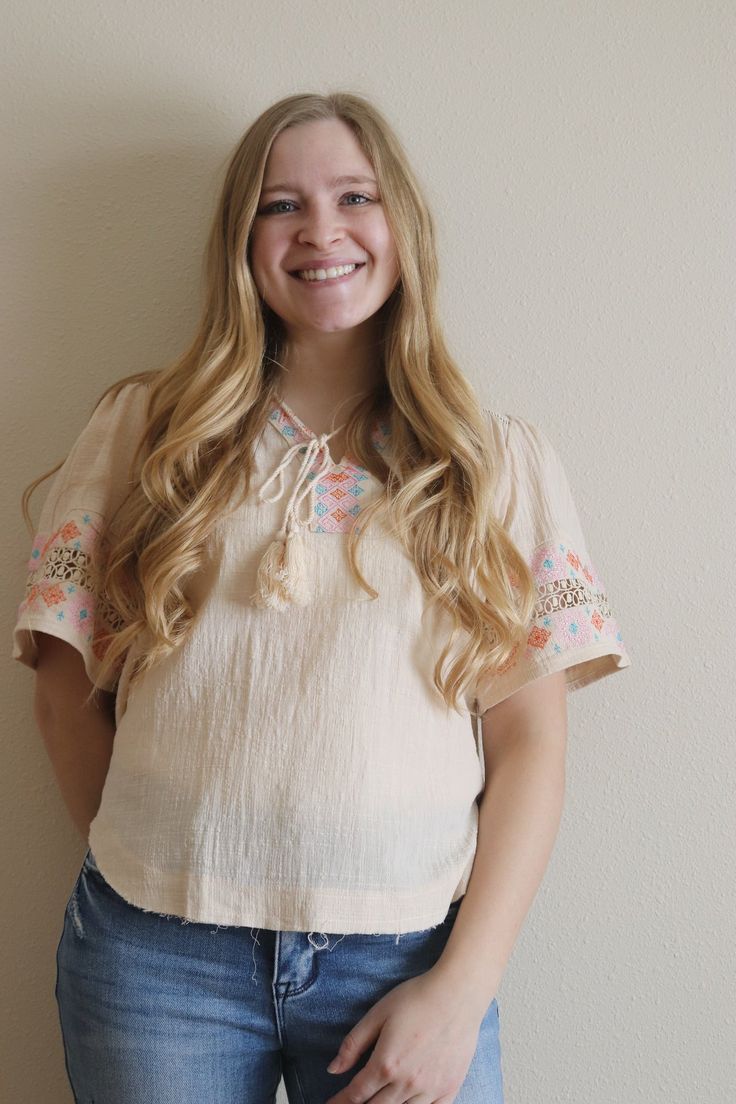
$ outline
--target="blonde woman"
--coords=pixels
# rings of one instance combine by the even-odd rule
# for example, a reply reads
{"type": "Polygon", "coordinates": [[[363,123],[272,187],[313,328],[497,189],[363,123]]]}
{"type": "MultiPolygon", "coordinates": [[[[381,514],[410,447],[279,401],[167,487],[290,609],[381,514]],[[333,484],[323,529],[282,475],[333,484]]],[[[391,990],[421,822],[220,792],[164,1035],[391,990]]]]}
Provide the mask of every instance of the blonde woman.
{"type": "Polygon", "coordinates": [[[567,692],[630,665],[602,583],[591,561],[562,463],[545,432],[527,419],[482,406],[444,343],[436,302],[438,273],[432,217],[403,149],[385,117],[362,96],[293,95],[271,106],[251,125],[230,158],[208,241],[203,315],[190,348],[170,367],[121,379],[104,392],[51,485],[34,531],[26,488],[22,506],[34,538],[26,591],[15,626],[13,656],[36,671],[35,713],[66,805],[88,849],[66,908],[58,950],[56,989],[68,1074],[77,1101],[260,1104],[273,1101],[282,1076],[293,1104],[497,1104],[503,1100],[497,987],[552,850],[563,802],[567,692]]]}

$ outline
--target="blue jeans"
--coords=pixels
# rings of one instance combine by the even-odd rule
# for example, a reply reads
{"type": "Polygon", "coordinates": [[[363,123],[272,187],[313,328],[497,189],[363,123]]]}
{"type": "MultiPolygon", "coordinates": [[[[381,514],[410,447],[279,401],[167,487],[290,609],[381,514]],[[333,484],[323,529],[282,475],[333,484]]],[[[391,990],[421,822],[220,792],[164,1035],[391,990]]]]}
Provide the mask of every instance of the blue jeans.
{"type": "MultiPolygon", "coordinates": [[[[454,902],[439,926],[398,936],[281,931],[187,922],[178,917],[144,911],[125,901],[103,878],[89,849],[67,904],[57,955],[57,999],[68,1075],[77,1104],[273,1104],[282,1076],[290,1104],[322,1104],[346,1085],[369,1060],[372,1046],[344,1073],[333,1075],[325,1071],[345,1035],[379,998],[406,979],[426,972],[440,957],[461,902],[454,902]]],[[[498,1005],[494,998],[480,1026],[475,1055],[454,1104],[503,1104],[498,1005]]]]}

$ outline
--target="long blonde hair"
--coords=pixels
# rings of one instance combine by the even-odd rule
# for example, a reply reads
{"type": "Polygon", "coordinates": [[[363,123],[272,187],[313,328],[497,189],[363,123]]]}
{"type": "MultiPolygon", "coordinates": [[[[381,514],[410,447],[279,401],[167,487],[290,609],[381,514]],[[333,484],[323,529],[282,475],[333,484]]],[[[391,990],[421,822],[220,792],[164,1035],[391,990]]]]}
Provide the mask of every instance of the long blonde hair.
{"type": "MultiPolygon", "coordinates": [[[[275,138],[286,128],[314,120],[337,118],[348,124],[372,165],[399,260],[400,282],[379,313],[384,381],[355,407],[346,426],[347,450],[385,485],[385,493],[361,512],[360,526],[351,528],[348,544],[349,566],[359,584],[374,598],[379,594],[362,575],[356,559],[361,538],[375,516],[386,516],[414,564],[430,606],[436,603],[451,614],[453,629],[435,665],[432,681],[448,706],[457,709],[460,694],[483,672],[502,668],[525,639],[538,593],[524,559],[492,511],[496,478],[485,417],[472,388],[445,347],[436,304],[438,269],[433,218],[398,138],[379,110],[363,97],[344,92],[290,95],[267,108],[249,127],[229,159],[207,243],[203,313],[190,347],[168,367],[123,378],[105,390],[97,402],[134,381],[148,380],[148,417],[134,457],[135,484],[115,514],[116,543],[98,557],[97,584],[117,626],[103,637],[104,654],[97,680],[119,676],[126,653],[143,630],[149,638],[131,666],[130,685],[192,632],[194,612],[182,584],[203,566],[209,534],[242,483],[242,501],[251,489],[251,452],[279,391],[279,369],[285,345],[284,325],[261,298],[249,266],[250,235],[259,200],[267,157],[275,138]],[[369,445],[371,428],[378,415],[390,421],[391,456],[385,458],[369,445]],[[459,634],[463,647],[451,656],[459,634]]],[[[58,470],[58,465],[25,488],[21,508],[31,531],[28,498],[37,485],[58,470]]]]}

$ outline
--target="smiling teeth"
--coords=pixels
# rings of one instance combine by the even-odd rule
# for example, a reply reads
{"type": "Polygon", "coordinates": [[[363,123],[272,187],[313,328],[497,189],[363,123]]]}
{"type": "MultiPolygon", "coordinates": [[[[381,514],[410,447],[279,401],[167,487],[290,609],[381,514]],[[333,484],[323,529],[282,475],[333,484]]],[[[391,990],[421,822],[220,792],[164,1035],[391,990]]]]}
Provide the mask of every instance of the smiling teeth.
{"type": "Polygon", "coordinates": [[[299,278],[306,280],[323,280],[347,274],[353,271],[357,267],[356,263],[351,265],[332,267],[325,269],[298,271],[299,278]]]}

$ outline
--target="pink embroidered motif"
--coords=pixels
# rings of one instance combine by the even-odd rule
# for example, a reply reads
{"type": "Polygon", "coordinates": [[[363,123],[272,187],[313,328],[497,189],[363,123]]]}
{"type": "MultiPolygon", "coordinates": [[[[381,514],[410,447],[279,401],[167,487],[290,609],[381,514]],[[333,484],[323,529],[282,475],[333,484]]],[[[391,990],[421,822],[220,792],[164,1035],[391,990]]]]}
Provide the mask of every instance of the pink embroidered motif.
{"type": "Polygon", "coordinates": [[[18,618],[26,614],[41,615],[72,626],[80,641],[86,644],[98,660],[103,658],[110,641],[101,640],[102,634],[112,629],[117,632],[122,623],[107,604],[100,601],[94,581],[94,556],[102,535],[89,514],[79,510],[79,520],[69,518],[51,534],[39,533],[35,536],[29,558],[25,597],[18,609],[18,618]]]}
{"type": "MultiPolygon", "coordinates": [[[[346,455],[340,464],[333,464],[314,487],[315,499],[315,513],[318,520],[311,525],[312,531],[322,533],[346,533],[351,529],[361,508],[360,499],[365,492],[367,483],[372,477],[368,471],[346,455]]],[[[303,441],[305,445],[315,437],[291,412],[278,402],[269,414],[269,421],[290,446],[303,441]]],[[[371,434],[372,443],[379,452],[385,450],[390,433],[389,425],[377,419],[371,434]]],[[[323,461],[320,456],[314,460],[306,476],[313,481],[323,461]]]]}
{"type": "MultiPolygon", "coordinates": [[[[584,564],[576,552],[561,542],[551,541],[538,546],[532,554],[528,564],[537,584],[539,595],[533,615],[534,623],[528,634],[523,659],[531,659],[535,653],[561,652],[584,647],[605,640],[615,652],[624,655],[623,639],[609,605],[603,582],[592,564],[584,564]]],[[[520,657],[518,644],[507,662],[495,670],[501,675],[516,665],[520,657]]]]}

